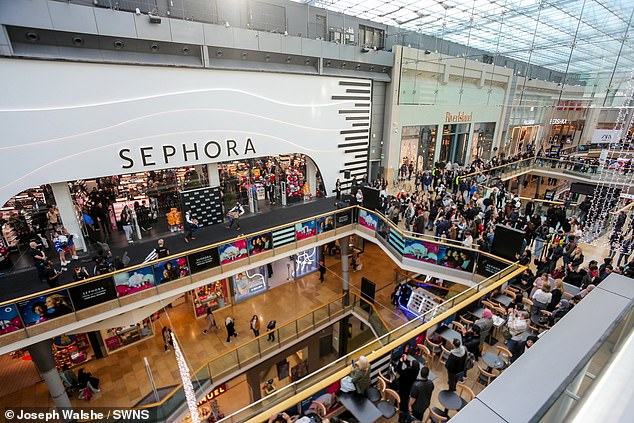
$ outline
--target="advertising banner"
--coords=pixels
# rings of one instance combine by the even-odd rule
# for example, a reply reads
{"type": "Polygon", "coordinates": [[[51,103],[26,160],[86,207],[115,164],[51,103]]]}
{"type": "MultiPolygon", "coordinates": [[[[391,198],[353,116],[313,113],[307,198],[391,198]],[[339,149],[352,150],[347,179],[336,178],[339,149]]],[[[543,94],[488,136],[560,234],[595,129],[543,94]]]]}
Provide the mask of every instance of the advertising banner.
{"type": "Polygon", "coordinates": [[[155,281],[152,265],[127,272],[118,273],[113,276],[118,296],[121,297],[145,290],[154,287],[155,281]]]}
{"type": "Polygon", "coordinates": [[[156,284],[157,285],[176,280],[189,275],[190,273],[186,257],[179,257],[179,258],[167,260],[153,265],[156,284]]]}
{"type": "Polygon", "coordinates": [[[0,308],[0,335],[2,335],[16,331],[23,328],[22,322],[19,317],[17,307],[14,305],[6,305],[0,308]]]}
{"type": "Polygon", "coordinates": [[[224,265],[231,262],[246,258],[247,256],[247,239],[242,239],[237,241],[219,246],[220,263],[224,265]]]}
{"type": "Polygon", "coordinates": [[[359,219],[358,223],[363,226],[367,228],[372,230],[376,230],[377,228],[378,217],[373,213],[365,211],[367,210],[359,209],[359,219]]]}
{"type": "Polygon", "coordinates": [[[69,295],[67,290],[62,290],[52,293],[43,295],[23,301],[17,303],[18,309],[24,323],[27,327],[31,326],[60,317],[73,312],[69,295]]]}
{"type": "Polygon", "coordinates": [[[436,264],[438,260],[439,245],[425,241],[408,238],[406,238],[405,242],[404,257],[430,263],[436,264]]]}
{"type": "Polygon", "coordinates": [[[249,256],[253,256],[265,251],[271,250],[273,248],[272,235],[271,233],[266,233],[248,238],[248,244],[249,256]]]}
{"type": "Polygon", "coordinates": [[[318,218],[317,221],[317,228],[318,234],[319,234],[333,230],[335,226],[334,221],[334,215],[330,215],[328,216],[323,216],[318,218]]]}
{"type": "Polygon", "coordinates": [[[622,130],[616,130],[596,129],[593,133],[592,139],[591,140],[591,144],[604,144],[615,143],[619,141],[621,136],[622,130]]]}
{"type": "Polygon", "coordinates": [[[296,236],[298,241],[315,236],[316,234],[316,227],[315,220],[311,220],[295,224],[296,236]]]}
{"type": "Polygon", "coordinates": [[[241,272],[232,277],[235,302],[239,302],[268,289],[267,278],[264,266],[260,266],[250,271],[241,272]]]}
{"type": "Polygon", "coordinates": [[[438,252],[438,264],[447,267],[466,271],[470,272],[473,271],[475,258],[473,252],[460,248],[454,247],[440,246],[438,252]]]}
{"type": "Polygon", "coordinates": [[[116,292],[114,281],[112,277],[107,277],[102,279],[89,282],[68,289],[69,294],[76,311],[94,306],[117,298],[117,290],[116,292]]]}

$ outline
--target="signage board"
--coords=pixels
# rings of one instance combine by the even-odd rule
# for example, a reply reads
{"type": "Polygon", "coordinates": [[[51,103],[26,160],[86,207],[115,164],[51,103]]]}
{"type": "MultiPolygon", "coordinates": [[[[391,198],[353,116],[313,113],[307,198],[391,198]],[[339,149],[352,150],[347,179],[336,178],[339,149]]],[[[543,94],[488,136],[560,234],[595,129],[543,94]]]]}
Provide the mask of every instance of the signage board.
{"type": "Polygon", "coordinates": [[[619,141],[621,137],[621,130],[614,130],[596,129],[593,134],[591,141],[591,144],[604,144],[615,143],[619,141]]]}

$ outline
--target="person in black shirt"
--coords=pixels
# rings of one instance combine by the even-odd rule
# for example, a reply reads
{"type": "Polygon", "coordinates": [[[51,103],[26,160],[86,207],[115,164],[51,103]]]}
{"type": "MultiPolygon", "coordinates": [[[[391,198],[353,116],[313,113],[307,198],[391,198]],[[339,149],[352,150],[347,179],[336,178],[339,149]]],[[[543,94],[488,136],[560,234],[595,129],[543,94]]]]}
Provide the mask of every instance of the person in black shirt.
{"type": "Polygon", "coordinates": [[[36,242],[30,242],[29,247],[30,245],[29,254],[33,260],[34,265],[38,273],[39,279],[43,282],[48,281],[44,274],[44,269],[48,260],[45,253],[40,250],[36,242]]]}
{"type": "Polygon", "coordinates": [[[59,278],[62,273],[58,271],[53,267],[53,264],[49,259],[44,266],[43,271],[43,275],[45,279],[51,288],[59,287],[59,278]]]}
{"type": "Polygon", "coordinates": [[[429,406],[434,388],[434,385],[432,381],[428,380],[429,370],[427,367],[423,367],[420,372],[420,379],[415,381],[411,389],[409,397],[408,406],[409,412],[418,420],[422,421],[425,412],[429,406]]]}
{"type": "Polygon", "coordinates": [[[158,246],[156,250],[157,254],[157,258],[164,258],[170,255],[170,251],[168,247],[165,244],[163,239],[159,239],[158,242],[158,246]]]}

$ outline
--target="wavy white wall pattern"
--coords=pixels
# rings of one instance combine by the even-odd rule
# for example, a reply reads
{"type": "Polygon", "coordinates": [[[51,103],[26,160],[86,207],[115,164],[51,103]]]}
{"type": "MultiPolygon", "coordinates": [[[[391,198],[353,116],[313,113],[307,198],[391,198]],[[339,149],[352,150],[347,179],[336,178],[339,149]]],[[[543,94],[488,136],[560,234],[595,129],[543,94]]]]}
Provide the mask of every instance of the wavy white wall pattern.
{"type": "Polygon", "coordinates": [[[364,175],[367,158],[371,81],[358,79],[215,70],[0,59],[2,82],[0,101],[0,153],[3,168],[0,178],[0,205],[21,190],[40,184],[139,171],[295,152],[310,155],[320,168],[329,193],[343,170],[351,170],[353,175],[364,175]],[[132,159],[135,165],[119,156],[122,149],[127,149],[123,155],[132,159]],[[195,144],[198,158],[192,150],[195,144]]]}

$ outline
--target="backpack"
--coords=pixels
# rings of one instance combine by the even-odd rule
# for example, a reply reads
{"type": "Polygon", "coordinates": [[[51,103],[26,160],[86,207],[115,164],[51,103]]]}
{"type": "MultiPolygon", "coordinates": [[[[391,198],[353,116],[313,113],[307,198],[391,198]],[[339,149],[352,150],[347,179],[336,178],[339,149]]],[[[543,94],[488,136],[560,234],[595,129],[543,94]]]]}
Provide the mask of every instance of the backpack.
{"type": "Polygon", "coordinates": [[[475,360],[475,355],[471,352],[467,351],[466,356],[465,365],[465,369],[468,370],[474,367],[476,359],[475,360]]]}

